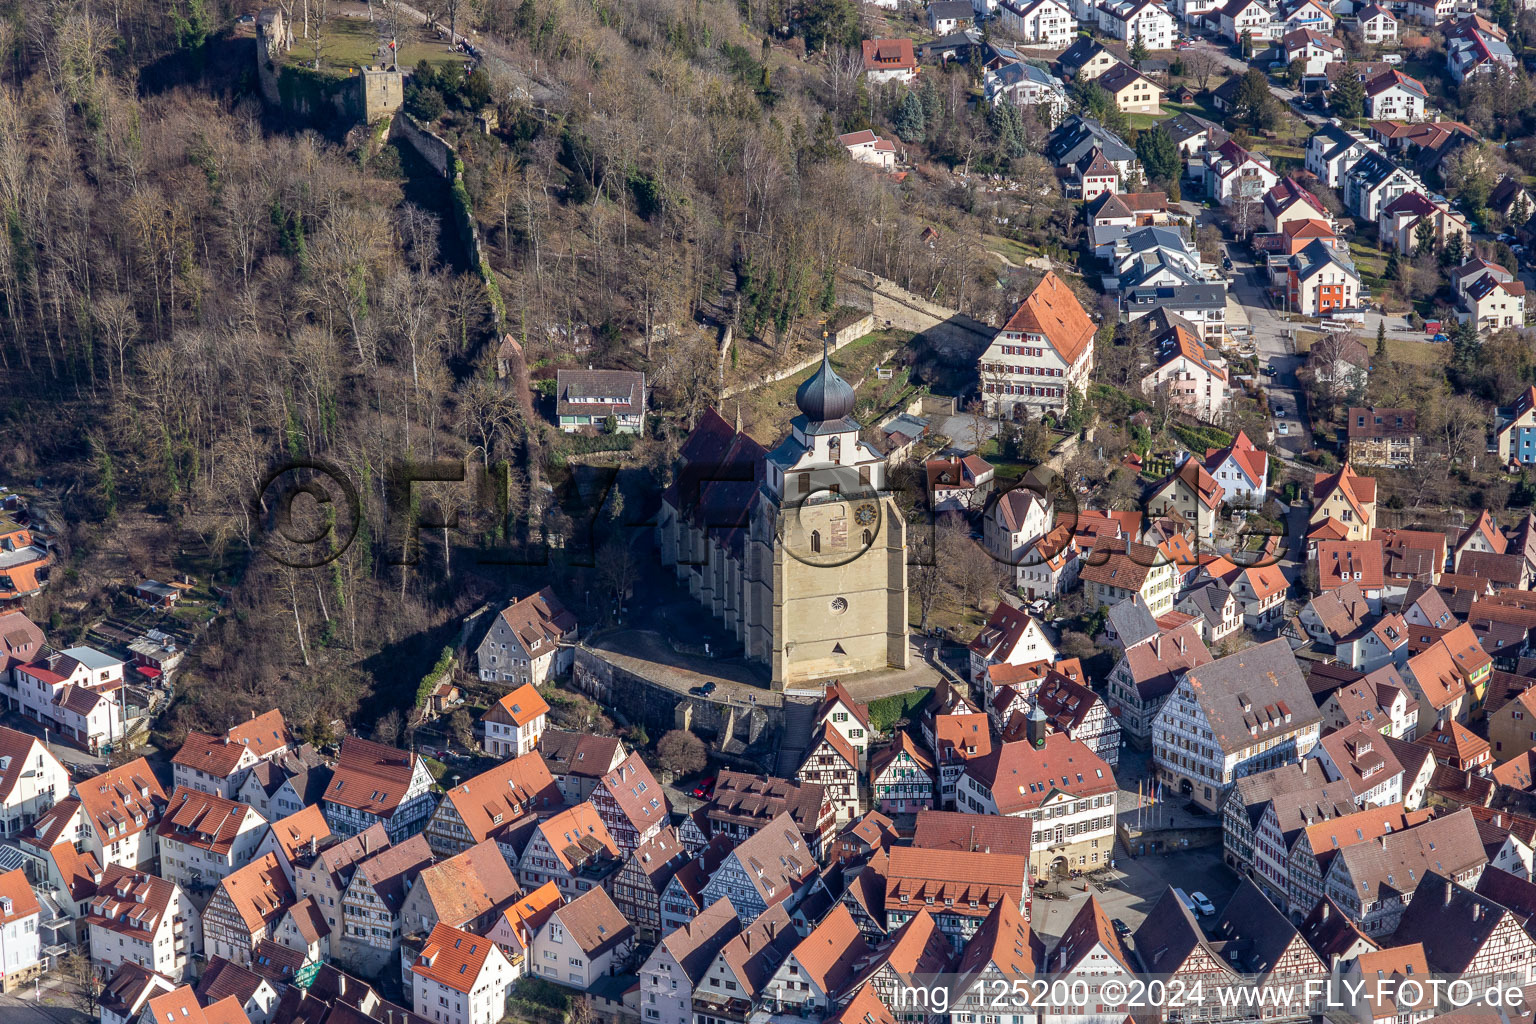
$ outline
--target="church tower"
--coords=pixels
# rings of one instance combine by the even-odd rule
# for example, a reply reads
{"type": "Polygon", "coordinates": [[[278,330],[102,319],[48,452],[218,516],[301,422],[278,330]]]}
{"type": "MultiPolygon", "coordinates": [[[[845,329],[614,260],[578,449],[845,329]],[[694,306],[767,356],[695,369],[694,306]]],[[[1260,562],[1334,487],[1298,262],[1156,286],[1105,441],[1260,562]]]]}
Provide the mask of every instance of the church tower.
{"type": "Polygon", "coordinates": [[[886,460],[860,437],[860,424],[851,417],[855,402],[854,389],[835,372],[825,351],[822,365],[796,392],[797,415],[790,434],[764,458],[762,492],[753,512],[744,575],[747,655],[769,663],[775,690],[839,676],[909,665],[906,545],[906,525],[892,497],[885,492],[886,460]]]}

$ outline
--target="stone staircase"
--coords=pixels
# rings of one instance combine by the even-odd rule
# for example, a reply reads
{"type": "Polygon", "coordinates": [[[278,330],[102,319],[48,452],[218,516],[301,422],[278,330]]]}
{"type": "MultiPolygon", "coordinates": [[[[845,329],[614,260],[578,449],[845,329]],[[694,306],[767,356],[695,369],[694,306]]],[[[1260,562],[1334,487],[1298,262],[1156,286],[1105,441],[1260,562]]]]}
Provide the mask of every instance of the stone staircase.
{"type": "Polygon", "coordinates": [[[784,724],[780,734],[776,774],[783,778],[791,778],[799,766],[811,742],[813,720],[821,699],[817,697],[786,694],[784,702],[784,724]]]}

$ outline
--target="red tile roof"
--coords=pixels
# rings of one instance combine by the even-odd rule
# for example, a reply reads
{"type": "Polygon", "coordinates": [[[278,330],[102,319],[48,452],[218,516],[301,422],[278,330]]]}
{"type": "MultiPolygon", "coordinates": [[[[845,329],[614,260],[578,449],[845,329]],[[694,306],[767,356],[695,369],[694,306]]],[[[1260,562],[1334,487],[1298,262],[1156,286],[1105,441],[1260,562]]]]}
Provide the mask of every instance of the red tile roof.
{"type": "Polygon", "coordinates": [[[410,969],[415,974],[466,995],[472,992],[494,950],[497,957],[502,955],[493,943],[488,939],[439,923],[434,927],[410,969]]]}
{"type": "Polygon", "coordinates": [[[41,913],[40,906],[23,869],[17,868],[0,875],[0,925],[8,924],[41,913]]]}
{"type": "Polygon", "coordinates": [[[1061,793],[1076,797],[1114,793],[1115,783],[1112,769],[1085,745],[1058,733],[1047,737],[1044,746],[1038,749],[1027,742],[1006,743],[994,749],[993,754],[970,765],[966,772],[991,793],[998,813],[1007,815],[1040,807],[1052,794],[1061,793]]]}
{"type": "Polygon", "coordinates": [[[1382,544],[1377,540],[1357,541],[1323,541],[1318,544],[1316,562],[1320,588],[1325,591],[1335,590],[1351,582],[1362,591],[1379,590],[1385,582],[1382,544]]]}
{"type": "Polygon", "coordinates": [[[417,756],[397,748],[348,735],[343,741],[332,779],[323,797],[325,801],[384,817],[390,817],[399,806],[413,778],[417,756]]]}
{"type": "Polygon", "coordinates": [[[1068,366],[1076,363],[1093,341],[1095,328],[1076,296],[1063,280],[1051,270],[1045,276],[1004,325],[1003,331],[1043,335],[1068,366]]]}
{"type": "Polygon", "coordinates": [[[78,783],[76,793],[90,823],[98,835],[109,844],[135,834],[155,824],[166,802],[165,794],[146,761],[143,757],[78,783]]]}
{"type": "Polygon", "coordinates": [[[486,721],[515,725],[520,727],[528,724],[541,715],[548,714],[549,706],[533,685],[525,684],[502,696],[483,717],[481,721],[486,721]]]}
{"type": "Polygon", "coordinates": [[[221,881],[220,888],[229,898],[247,928],[253,935],[268,925],[274,923],[295,901],[294,893],[278,862],[276,854],[270,852],[233,872],[221,881]]]}
{"type": "Polygon", "coordinates": [[[221,857],[228,855],[242,826],[254,812],[248,805],[209,794],[178,787],[165,809],[157,833],[160,837],[203,849],[221,857]]]}

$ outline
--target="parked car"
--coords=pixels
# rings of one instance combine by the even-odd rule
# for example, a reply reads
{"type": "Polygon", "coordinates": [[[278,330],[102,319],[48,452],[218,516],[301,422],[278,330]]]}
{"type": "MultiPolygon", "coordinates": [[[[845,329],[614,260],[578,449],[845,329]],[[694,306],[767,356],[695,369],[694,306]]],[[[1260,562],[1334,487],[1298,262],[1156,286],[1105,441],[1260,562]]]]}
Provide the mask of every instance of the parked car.
{"type": "Polygon", "coordinates": [[[1202,916],[1212,916],[1216,913],[1214,905],[1211,902],[1203,893],[1197,891],[1189,895],[1191,899],[1202,916]]]}
{"type": "Polygon", "coordinates": [[[706,799],[712,797],[718,776],[709,776],[693,788],[692,794],[695,798],[706,799]]]}
{"type": "Polygon", "coordinates": [[[1443,333],[1436,333],[1431,340],[1436,343],[1444,343],[1449,341],[1448,335],[1443,333]]]}
{"type": "Polygon", "coordinates": [[[1277,423],[1277,433],[1281,435],[1288,435],[1288,424],[1283,421],[1277,423]]]}
{"type": "Polygon", "coordinates": [[[1127,924],[1118,917],[1112,920],[1112,925],[1116,934],[1122,937],[1127,937],[1131,934],[1131,930],[1127,924]]]}
{"type": "Polygon", "coordinates": [[[690,688],[689,693],[695,696],[706,697],[713,693],[717,687],[716,683],[710,681],[701,685],[690,688]]]}
{"type": "Polygon", "coordinates": [[[1501,232],[1496,237],[1497,241],[1506,243],[1513,242],[1516,236],[1507,232],[1501,232]]]}

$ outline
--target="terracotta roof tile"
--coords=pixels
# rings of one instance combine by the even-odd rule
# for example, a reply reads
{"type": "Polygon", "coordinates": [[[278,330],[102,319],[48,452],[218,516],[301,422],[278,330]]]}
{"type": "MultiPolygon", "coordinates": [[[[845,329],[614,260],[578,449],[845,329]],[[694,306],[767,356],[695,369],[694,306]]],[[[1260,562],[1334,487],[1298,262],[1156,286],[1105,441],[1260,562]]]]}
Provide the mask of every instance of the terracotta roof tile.
{"type": "Polygon", "coordinates": [[[488,939],[439,922],[433,929],[410,968],[412,973],[466,995],[473,992],[487,961],[492,955],[501,956],[494,943],[488,939]]]}
{"type": "Polygon", "coordinates": [[[116,842],[155,825],[166,802],[166,795],[143,757],[116,768],[108,770],[94,777],[77,783],[75,789],[88,820],[99,836],[116,842]]]}
{"type": "Polygon", "coordinates": [[[496,843],[486,840],[454,856],[421,870],[415,880],[416,886],[424,887],[429,901],[439,920],[457,928],[468,926],[497,907],[515,898],[520,891],[516,878],[496,843]]]}
{"type": "Polygon", "coordinates": [[[274,854],[270,852],[233,872],[221,881],[219,887],[231,901],[249,931],[254,934],[274,922],[295,902],[294,893],[274,854]]]}
{"type": "Polygon", "coordinates": [[[969,765],[966,771],[977,783],[991,792],[998,813],[1008,815],[1041,806],[1053,793],[1061,792],[1076,797],[1114,793],[1115,781],[1112,769],[1085,745],[1057,732],[1047,737],[1044,746],[1038,749],[1026,741],[1000,744],[990,755],[969,765]]]}
{"type": "Polygon", "coordinates": [[[552,918],[558,918],[567,934],[590,959],[633,937],[634,931],[605,890],[599,887],[590,890],[554,911],[552,918]]]}
{"type": "Polygon", "coordinates": [[[1068,366],[1075,364],[1093,341],[1095,329],[1076,296],[1061,278],[1049,270],[1045,276],[1004,325],[1004,331],[1042,334],[1068,366]]]}
{"type": "Polygon", "coordinates": [[[549,713],[549,705],[532,684],[525,684],[502,696],[481,719],[485,721],[522,726],[526,725],[538,717],[549,713]]]}
{"type": "Polygon", "coordinates": [[[418,757],[412,753],[354,736],[344,738],[331,782],[324,795],[325,801],[387,818],[398,808],[411,783],[418,757]]]}
{"type": "Polygon", "coordinates": [[[443,798],[459,816],[472,840],[477,843],[510,831],[515,824],[531,816],[549,812],[564,805],[561,794],[541,755],[534,751],[503,762],[491,769],[448,789],[443,798]]]}

